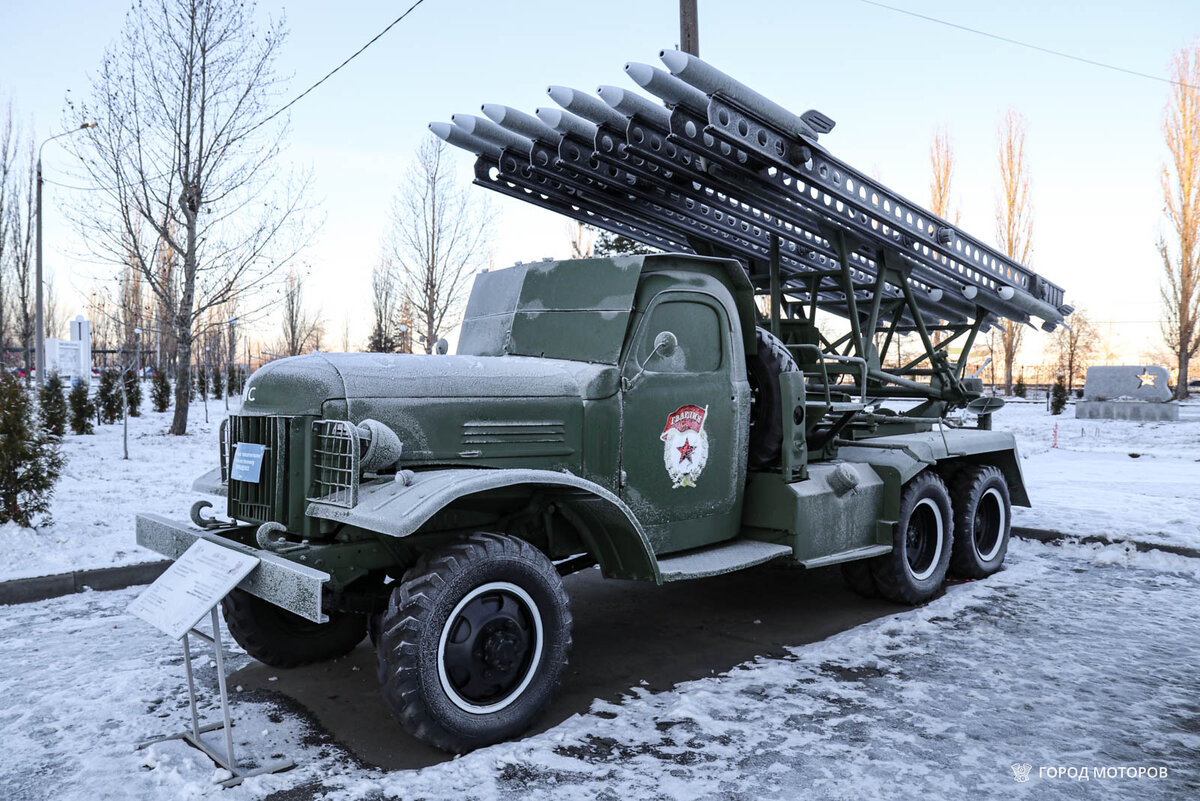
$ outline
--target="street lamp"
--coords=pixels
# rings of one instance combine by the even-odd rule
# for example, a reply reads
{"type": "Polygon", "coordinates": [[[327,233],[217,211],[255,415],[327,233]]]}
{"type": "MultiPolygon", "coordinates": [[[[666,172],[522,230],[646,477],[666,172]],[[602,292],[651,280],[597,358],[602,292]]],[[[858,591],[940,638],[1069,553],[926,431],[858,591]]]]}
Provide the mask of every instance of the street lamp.
{"type": "Polygon", "coordinates": [[[135,341],[135,374],[140,381],[142,377],[141,373],[140,354],[140,336],[142,333],[142,328],[136,326],[134,329],[135,341]]]}
{"type": "Polygon", "coordinates": [[[36,171],[36,230],[37,240],[36,263],[36,300],[35,323],[36,369],[39,383],[45,384],[45,342],[43,294],[43,246],[42,223],[42,189],[43,185],[41,152],[46,144],[58,138],[98,126],[97,122],[86,122],[75,128],[52,136],[43,141],[39,147],[36,171]]]}

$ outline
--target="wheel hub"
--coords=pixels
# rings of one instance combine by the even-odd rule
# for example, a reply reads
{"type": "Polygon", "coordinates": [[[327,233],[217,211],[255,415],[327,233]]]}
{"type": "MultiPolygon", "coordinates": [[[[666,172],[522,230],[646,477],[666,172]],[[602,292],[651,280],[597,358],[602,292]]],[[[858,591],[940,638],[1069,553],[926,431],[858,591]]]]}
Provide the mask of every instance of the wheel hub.
{"type": "Polygon", "coordinates": [[[942,552],[942,544],[943,526],[941,514],[935,504],[928,499],[921,499],[912,510],[905,533],[905,554],[910,571],[917,580],[924,580],[935,571],[942,552]]]}
{"type": "Polygon", "coordinates": [[[541,650],[541,627],[536,607],[528,593],[515,585],[504,582],[496,582],[477,588],[462,599],[447,619],[440,644],[440,674],[443,687],[452,701],[466,711],[479,715],[502,708],[517,698],[528,683],[541,650]]]}
{"type": "Polygon", "coordinates": [[[492,625],[490,633],[486,633],[480,638],[483,642],[481,650],[481,657],[483,662],[495,670],[502,672],[509,672],[521,654],[521,642],[514,622],[510,620],[503,620],[492,625]]]}

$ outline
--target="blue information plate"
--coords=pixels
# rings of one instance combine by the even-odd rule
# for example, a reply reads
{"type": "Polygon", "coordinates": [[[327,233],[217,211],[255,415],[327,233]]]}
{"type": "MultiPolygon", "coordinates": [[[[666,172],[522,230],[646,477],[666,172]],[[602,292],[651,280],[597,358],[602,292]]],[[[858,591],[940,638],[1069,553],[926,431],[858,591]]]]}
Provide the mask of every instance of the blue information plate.
{"type": "Polygon", "coordinates": [[[261,444],[247,443],[236,443],[230,475],[231,479],[244,482],[256,483],[260,481],[263,457],[265,450],[265,446],[261,444]]]}

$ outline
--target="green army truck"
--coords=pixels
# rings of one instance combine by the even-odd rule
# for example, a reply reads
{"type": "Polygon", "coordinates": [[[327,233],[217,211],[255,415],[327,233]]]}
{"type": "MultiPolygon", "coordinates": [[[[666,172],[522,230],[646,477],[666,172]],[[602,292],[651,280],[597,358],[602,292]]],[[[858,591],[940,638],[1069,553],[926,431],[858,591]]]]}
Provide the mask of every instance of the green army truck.
{"type": "Polygon", "coordinates": [[[1068,313],[1061,289],[828,155],[815,141],[834,124],[815,111],[793,119],[697,59],[664,59],[673,73],[626,70],[667,105],[551,89],[564,110],[525,116],[506,107],[434,132],[476,154],[477,183],[659,248],[661,254],[529,263],[477,275],[454,355],[314,354],[271,362],[249,378],[240,410],[221,427],[219,466],[196,482],[196,491],[226,497],[225,517],[209,516],[207,499],[195,503],[190,525],[147,514],[137,517],[138,543],[175,558],[200,538],[259,557],[260,564],[222,603],[230,633],[253,658],[284,668],[342,656],[371,636],[385,704],[408,732],[456,753],[519,735],[544,713],[560,683],[571,645],[571,612],[562,577],[594,566],[607,578],[660,583],[699,579],[775,561],[811,568],[839,564],[853,590],[919,605],[939,593],[948,575],[980,580],[1002,567],[1014,504],[1029,505],[1014,439],[988,425],[999,404],[963,374],[975,337],[1003,317],[1024,322],[1037,315],[1049,331],[1068,313]],[[847,324],[843,337],[827,334],[830,319],[847,324]],[[901,337],[918,355],[897,361],[901,337]]]}

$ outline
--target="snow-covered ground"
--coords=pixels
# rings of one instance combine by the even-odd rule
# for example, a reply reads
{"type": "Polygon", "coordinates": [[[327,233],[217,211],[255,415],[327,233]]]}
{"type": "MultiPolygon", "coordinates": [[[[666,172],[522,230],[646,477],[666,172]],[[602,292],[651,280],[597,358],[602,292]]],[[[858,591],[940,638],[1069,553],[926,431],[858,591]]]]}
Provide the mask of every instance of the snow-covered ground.
{"type": "MultiPolygon", "coordinates": [[[[1200,645],[1194,614],[1200,606],[1200,560],[1115,546],[1049,545],[1015,541],[1007,570],[985,581],[956,586],[923,608],[899,612],[775,658],[748,662],[724,674],[653,694],[637,689],[616,702],[595,702],[589,712],[521,742],[500,744],[421,771],[387,773],[363,767],[308,722],[302,710],[286,708],[270,697],[234,692],[240,753],[264,759],[286,753],[300,764],[289,773],[251,778],[241,787],[221,792],[213,783],[225,776],[198,752],[176,741],[133,751],[141,738],[187,727],[182,656],[176,645],[123,611],[136,590],[79,595],[4,609],[0,617],[0,794],[7,799],[195,798],[258,799],[289,788],[286,798],[568,799],[939,798],[983,797],[1173,799],[1198,797],[1200,645]],[[1057,774],[1059,768],[1088,771],[1088,784],[1057,774]],[[1029,782],[1017,784],[1012,765],[1031,765],[1029,782]]],[[[206,699],[212,699],[213,666],[206,652],[195,660],[206,699]]]]}
{"type": "Polygon", "coordinates": [[[995,416],[995,428],[1013,432],[1017,438],[1033,507],[1014,509],[1014,524],[1082,535],[1095,535],[1153,543],[1169,543],[1200,549],[1200,404],[1193,401],[1182,405],[1179,422],[1143,422],[1108,420],[1075,420],[1072,407],[1060,416],[1051,416],[1041,404],[1010,404],[995,416]]]}
{"type": "MultiPolygon", "coordinates": [[[[166,435],[174,412],[154,413],[144,399],[142,416],[129,419],[129,461],[123,460],[123,424],[97,425],[93,435],[78,436],[68,433],[61,447],[67,461],[52,502],[53,524],[33,530],[9,523],[0,525],[0,553],[6,555],[0,567],[0,580],[159,560],[161,556],[135,545],[134,515],[139,512],[153,512],[186,519],[191,505],[199,497],[191,491],[192,480],[218,464],[217,428],[226,415],[224,401],[209,400],[207,424],[203,403],[193,403],[189,410],[188,436],[178,437],[166,435]]],[[[229,400],[234,414],[241,399],[229,400]]]]}
{"type": "MultiPolygon", "coordinates": [[[[1012,403],[995,416],[995,428],[1013,432],[1017,438],[1034,508],[1014,510],[1014,522],[1020,526],[1200,548],[1200,401],[1185,404],[1178,423],[1141,423],[1126,421],[1074,420],[1072,407],[1060,416],[1051,416],[1043,404],[1012,403]],[[1057,448],[1053,447],[1055,426],[1058,430],[1057,448]]],[[[98,427],[95,436],[66,436],[63,448],[68,464],[53,501],[54,524],[34,531],[9,524],[0,526],[0,551],[7,556],[0,568],[0,580],[157,560],[161,557],[135,545],[134,516],[138,511],[159,513],[184,520],[197,495],[190,490],[192,480],[217,465],[217,427],[225,415],[224,402],[210,400],[208,424],[201,403],[191,405],[188,437],[166,436],[171,415],[148,412],[130,420],[130,461],[122,461],[121,424],[98,427]]],[[[234,413],[240,400],[230,400],[234,413]]],[[[219,510],[223,501],[212,499],[219,510]]]]}
{"type": "MultiPolygon", "coordinates": [[[[634,687],[624,699],[606,699],[541,735],[492,747],[421,771],[389,773],[364,766],[320,729],[305,711],[279,695],[234,691],[239,753],[263,759],[288,754],[300,767],[221,792],[213,782],[224,777],[204,755],[176,741],[135,752],[132,745],[147,736],[183,730],[188,724],[182,655],[177,645],[123,611],[140,590],[82,594],[0,610],[0,799],[192,798],[260,799],[279,791],[285,798],[633,799],[1010,797],[1171,799],[1200,797],[1200,626],[1200,560],[1120,546],[1059,545],[1013,541],[1006,569],[987,581],[951,586],[945,595],[916,610],[904,610],[817,642],[658,694],[634,687]],[[1016,782],[1012,766],[1031,765],[1028,783],[1016,782]],[[1088,783],[1074,779],[1086,767],[1088,783]]],[[[1016,512],[1017,525],[1200,546],[1200,406],[1189,405],[1180,424],[1085,421],[1049,416],[1041,406],[1012,404],[997,419],[997,427],[1016,432],[1035,508],[1016,512]]],[[[193,498],[188,484],[216,459],[215,432],[224,404],[210,402],[210,423],[193,407],[191,437],[167,438],[165,414],[131,421],[131,462],[120,460],[120,427],[105,427],[94,437],[67,437],[68,468],[55,500],[55,526],[36,532],[0,528],[0,546],[9,550],[0,578],[139,561],[149,555],[133,546],[133,512],[145,509],[183,517],[193,498]]],[[[195,665],[210,719],[215,672],[206,649],[198,649],[195,665]]],[[[230,673],[250,661],[235,648],[230,673]]]]}

